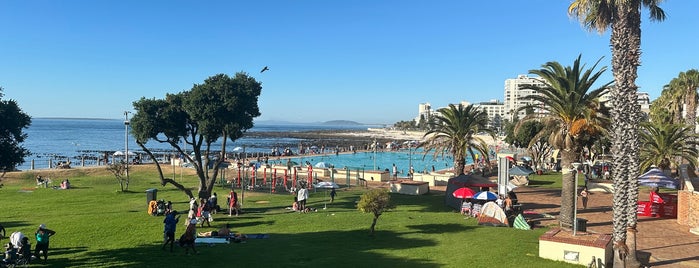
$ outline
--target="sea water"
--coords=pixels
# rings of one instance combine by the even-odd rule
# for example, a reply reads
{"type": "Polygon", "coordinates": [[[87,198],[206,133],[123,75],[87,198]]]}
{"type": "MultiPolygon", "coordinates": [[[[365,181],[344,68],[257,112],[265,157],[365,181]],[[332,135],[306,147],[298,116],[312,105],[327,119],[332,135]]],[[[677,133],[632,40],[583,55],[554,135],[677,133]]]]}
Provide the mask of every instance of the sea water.
{"type": "MultiPolygon", "coordinates": [[[[36,169],[49,168],[49,161],[54,164],[60,161],[70,160],[73,166],[81,165],[83,161],[88,165],[97,165],[98,159],[103,158],[105,152],[110,155],[117,151],[124,151],[128,141],[129,151],[138,153],[142,151],[136,144],[134,138],[130,135],[126,136],[127,128],[123,120],[109,119],[76,119],[34,118],[29,128],[24,131],[28,136],[23,144],[31,153],[17,169],[24,170],[30,169],[32,160],[36,169]]],[[[416,172],[420,172],[426,169],[431,170],[433,165],[438,170],[451,165],[453,160],[444,158],[434,159],[429,155],[423,160],[421,151],[406,151],[379,153],[375,158],[373,153],[342,154],[338,156],[331,154],[323,156],[317,155],[307,156],[305,161],[312,159],[313,164],[322,161],[330,162],[336,166],[343,166],[360,167],[368,169],[390,169],[394,162],[402,170],[407,170],[412,163],[416,172]]],[[[247,153],[260,153],[269,154],[272,148],[285,144],[297,144],[305,140],[286,137],[244,137],[232,142],[228,142],[226,150],[233,153],[235,147],[244,147],[247,153]]],[[[291,132],[329,130],[365,130],[369,127],[376,127],[367,125],[332,125],[310,124],[270,124],[258,123],[248,132],[291,132]]],[[[173,149],[168,145],[150,141],[145,145],[154,152],[174,153],[173,149]]],[[[213,143],[212,150],[216,151],[221,149],[221,143],[213,143]]],[[[186,149],[186,145],[180,145],[186,149]]]]}

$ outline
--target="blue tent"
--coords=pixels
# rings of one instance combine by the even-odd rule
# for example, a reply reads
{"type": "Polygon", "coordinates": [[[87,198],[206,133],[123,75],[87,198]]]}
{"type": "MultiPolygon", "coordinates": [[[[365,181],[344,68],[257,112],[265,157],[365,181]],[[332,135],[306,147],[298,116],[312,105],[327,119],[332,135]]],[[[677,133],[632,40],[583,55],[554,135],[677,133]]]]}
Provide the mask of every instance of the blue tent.
{"type": "Polygon", "coordinates": [[[530,174],[534,173],[534,171],[530,169],[520,166],[513,166],[509,171],[509,175],[514,176],[526,176],[530,174]]]}

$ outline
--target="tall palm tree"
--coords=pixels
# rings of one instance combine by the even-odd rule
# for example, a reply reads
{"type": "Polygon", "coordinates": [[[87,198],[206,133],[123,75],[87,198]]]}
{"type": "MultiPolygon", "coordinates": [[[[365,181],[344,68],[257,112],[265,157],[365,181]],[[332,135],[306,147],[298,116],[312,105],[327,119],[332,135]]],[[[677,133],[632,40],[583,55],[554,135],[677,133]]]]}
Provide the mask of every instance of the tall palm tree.
{"type": "Polygon", "coordinates": [[[684,97],[683,101],[686,106],[686,115],[684,123],[690,126],[694,126],[697,122],[696,120],[697,98],[697,89],[699,86],[699,71],[692,69],[685,72],[681,72],[677,77],[672,79],[669,85],[678,95],[684,97]]]}
{"type": "Polygon", "coordinates": [[[465,106],[461,104],[457,105],[451,104],[446,108],[439,109],[434,121],[429,121],[429,129],[424,135],[425,142],[420,145],[427,152],[434,151],[434,156],[448,152],[452,154],[454,163],[454,169],[455,177],[464,174],[465,163],[467,152],[474,160],[476,151],[484,156],[488,156],[488,147],[486,142],[476,134],[483,133],[495,138],[495,131],[491,129],[487,128],[488,122],[488,117],[485,111],[472,105],[465,106]]]}
{"type": "Polygon", "coordinates": [[[641,172],[646,170],[652,165],[656,165],[664,169],[669,169],[671,166],[677,168],[682,163],[674,160],[679,159],[688,163],[693,167],[697,167],[697,160],[699,157],[699,151],[697,147],[699,144],[699,135],[695,134],[693,126],[689,126],[674,124],[660,123],[659,122],[642,124],[642,129],[640,136],[642,147],[640,148],[641,172]]]}
{"type": "Polygon", "coordinates": [[[574,208],[576,197],[576,188],[574,174],[571,169],[574,162],[578,162],[583,147],[583,143],[589,135],[597,135],[603,133],[603,128],[607,123],[606,116],[599,112],[601,107],[599,99],[611,82],[604,83],[601,87],[593,89],[593,85],[606,70],[606,66],[595,72],[599,60],[590,69],[584,70],[585,65],[580,63],[581,56],[577,57],[572,66],[564,67],[559,62],[547,62],[542,69],[529,71],[530,74],[538,75],[544,84],[543,88],[536,85],[525,85],[521,89],[530,89],[538,93],[524,97],[523,100],[529,100],[532,104],[520,108],[523,109],[538,109],[537,113],[529,114],[519,121],[518,126],[533,120],[541,121],[545,127],[531,140],[537,140],[541,137],[548,137],[548,143],[561,152],[561,164],[563,168],[561,198],[561,206],[559,218],[560,227],[573,228],[574,208]]]}
{"type": "Polygon", "coordinates": [[[577,17],[586,28],[602,33],[611,27],[610,43],[612,54],[612,69],[616,85],[611,89],[612,105],[612,144],[611,151],[613,155],[613,178],[615,186],[614,199],[613,227],[614,253],[614,267],[626,267],[628,260],[628,265],[637,267],[639,263],[636,256],[636,241],[635,237],[637,220],[636,209],[638,197],[638,186],[635,182],[639,172],[639,158],[637,152],[639,147],[638,126],[640,115],[640,108],[637,104],[637,87],[635,83],[637,76],[637,69],[640,64],[641,18],[640,10],[644,7],[649,10],[650,19],[661,21],[665,19],[665,12],[658,6],[663,0],[574,0],[568,8],[568,14],[577,17]],[[626,241],[627,233],[631,236],[629,242],[626,241]]]}

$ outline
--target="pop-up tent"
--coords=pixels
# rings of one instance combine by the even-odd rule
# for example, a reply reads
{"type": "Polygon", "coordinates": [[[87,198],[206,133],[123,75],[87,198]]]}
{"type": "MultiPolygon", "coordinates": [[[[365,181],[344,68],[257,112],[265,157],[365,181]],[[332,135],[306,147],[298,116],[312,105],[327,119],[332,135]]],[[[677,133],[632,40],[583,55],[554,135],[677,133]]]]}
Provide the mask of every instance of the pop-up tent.
{"type": "Polygon", "coordinates": [[[501,226],[508,227],[508,220],[505,213],[496,203],[491,201],[486,203],[481,209],[478,218],[478,225],[497,226],[495,227],[501,226]]]}
{"type": "Polygon", "coordinates": [[[453,196],[453,192],[460,188],[465,187],[473,188],[476,192],[480,191],[479,187],[497,187],[497,184],[487,179],[479,177],[475,177],[470,175],[462,174],[462,175],[455,177],[450,178],[448,181],[445,196],[445,204],[455,209],[460,210],[461,208],[462,199],[457,198],[453,196]]]}

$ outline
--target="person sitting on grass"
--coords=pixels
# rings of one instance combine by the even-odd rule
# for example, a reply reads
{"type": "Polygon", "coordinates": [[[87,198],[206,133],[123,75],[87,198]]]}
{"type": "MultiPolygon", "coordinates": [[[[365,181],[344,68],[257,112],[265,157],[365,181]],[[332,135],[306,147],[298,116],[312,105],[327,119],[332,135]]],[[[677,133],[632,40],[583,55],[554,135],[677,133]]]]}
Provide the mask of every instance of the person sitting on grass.
{"type": "Polygon", "coordinates": [[[185,254],[189,254],[189,249],[191,248],[194,253],[198,253],[197,252],[195,248],[195,241],[197,236],[196,229],[197,222],[196,219],[192,219],[187,226],[186,230],[185,231],[181,236],[179,240],[179,243],[181,247],[185,247],[185,251],[186,250],[185,254]]]}

